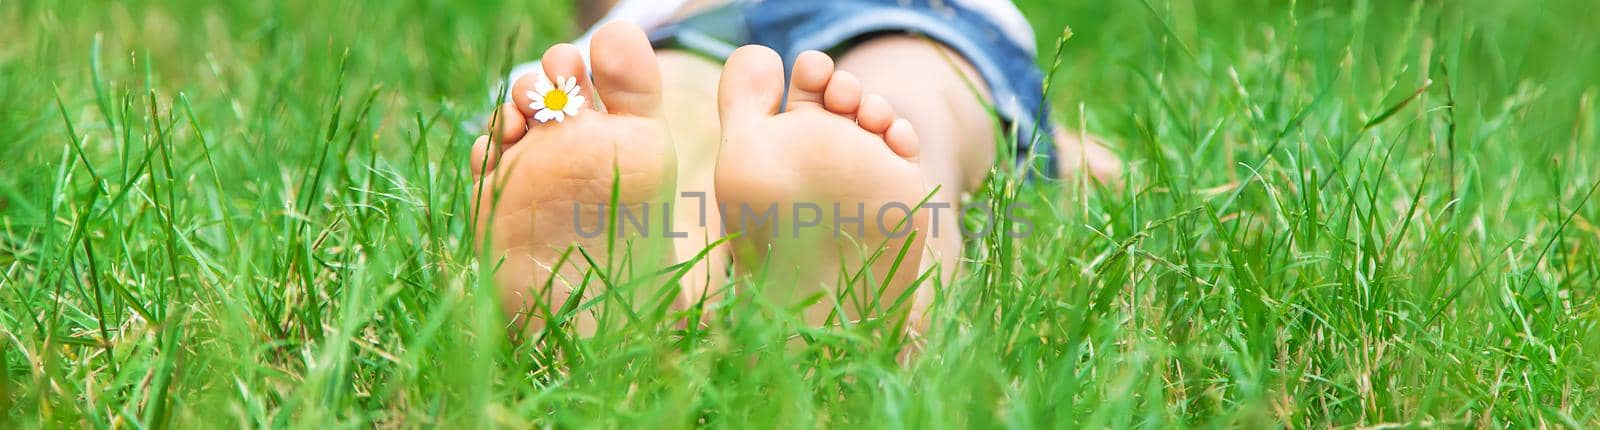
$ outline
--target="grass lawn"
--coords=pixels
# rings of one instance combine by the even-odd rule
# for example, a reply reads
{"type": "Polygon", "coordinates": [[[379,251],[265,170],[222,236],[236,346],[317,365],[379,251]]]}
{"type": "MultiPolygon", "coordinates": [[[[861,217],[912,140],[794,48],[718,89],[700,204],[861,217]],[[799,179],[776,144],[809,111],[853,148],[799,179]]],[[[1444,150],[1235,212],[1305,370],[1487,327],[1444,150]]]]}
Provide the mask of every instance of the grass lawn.
{"type": "MultiPolygon", "coordinates": [[[[590,338],[552,329],[540,343],[510,343],[471,235],[467,154],[500,72],[576,32],[566,0],[446,1],[0,0],[0,428],[73,427],[149,428],[584,427],[1148,428],[1155,427],[1600,427],[1600,162],[1600,125],[1594,99],[1600,83],[1600,4],[1590,0],[1019,0],[1038,31],[1045,68],[1061,53],[1048,89],[1059,119],[1112,140],[1130,172],[1122,189],[1098,189],[1077,179],[1024,182],[998,171],[973,206],[1029,202],[1033,235],[1014,240],[997,233],[973,239],[964,277],[940,283],[933,328],[916,359],[897,362],[905,337],[884,321],[815,329],[758,300],[717,305],[724,318],[684,329],[677,313],[654,309],[663,285],[636,285],[642,311],[590,338]]],[[[598,306],[625,309],[614,294],[598,306]]]]}

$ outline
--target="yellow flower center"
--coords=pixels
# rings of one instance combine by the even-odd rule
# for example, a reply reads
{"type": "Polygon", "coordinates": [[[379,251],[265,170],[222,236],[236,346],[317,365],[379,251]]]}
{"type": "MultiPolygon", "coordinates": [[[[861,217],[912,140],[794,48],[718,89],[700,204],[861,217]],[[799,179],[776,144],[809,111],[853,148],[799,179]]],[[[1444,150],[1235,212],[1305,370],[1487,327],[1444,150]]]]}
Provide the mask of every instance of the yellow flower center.
{"type": "Polygon", "coordinates": [[[544,95],[544,100],[546,107],[552,110],[564,110],[569,100],[567,95],[561,90],[557,89],[544,95]]]}

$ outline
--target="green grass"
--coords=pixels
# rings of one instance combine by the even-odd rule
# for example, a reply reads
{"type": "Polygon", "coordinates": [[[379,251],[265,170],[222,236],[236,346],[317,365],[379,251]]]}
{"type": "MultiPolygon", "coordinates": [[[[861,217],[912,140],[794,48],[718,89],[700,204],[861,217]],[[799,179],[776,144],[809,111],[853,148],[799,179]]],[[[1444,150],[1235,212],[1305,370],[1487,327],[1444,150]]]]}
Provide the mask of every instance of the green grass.
{"type": "Polygon", "coordinates": [[[555,332],[540,346],[508,343],[471,242],[466,157],[498,72],[573,32],[570,4],[554,1],[134,1],[0,0],[0,280],[0,428],[71,427],[499,427],[553,426],[886,427],[1600,427],[1600,252],[1596,87],[1600,82],[1600,5],[1589,0],[1257,1],[1142,0],[1022,2],[1049,53],[1066,25],[1074,31],[1050,86],[1059,119],[1112,139],[1128,163],[1127,188],[1084,193],[1077,182],[1021,185],[997,179],[977,202],[1033,201],[1036,234],[1021,240],[975,239],[966,276],[944,285],[926,350],[907,366],[895,362],[901,341],[887,324],[811,329],[758,302],[725,305],[729,318],[684,331],[671,313],[652,312],[587,339],[555,332]]]}

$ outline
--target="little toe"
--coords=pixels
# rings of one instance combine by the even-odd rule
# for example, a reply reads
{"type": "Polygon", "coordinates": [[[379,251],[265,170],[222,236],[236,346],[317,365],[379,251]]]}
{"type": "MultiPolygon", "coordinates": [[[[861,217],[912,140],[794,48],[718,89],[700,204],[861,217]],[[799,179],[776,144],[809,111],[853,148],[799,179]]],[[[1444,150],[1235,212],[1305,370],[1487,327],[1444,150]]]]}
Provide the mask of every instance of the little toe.
{"type": "Polygon", "coordinates": [[[618,21],[604,26],[597,30],[591,43],[591,58],[598,92],[608,112],[641,116],[657,116],[661,113],[662,97],[662,82],[660,66],[653,49],[644,31],[634,24],[618,21]]]}
{"type": "Polygon", "coordinates": [[[838,71],[830,80],[824,94],[824,105],[826,109],[833,113],[849,117],[855,115],[861,106],[863,91],[861,82],[851,73],[844,71],[838,71]]]}
{"type": "Polygon", "coordinates": [[[885,134],[895,120],[897,114],[887,100],[875,94],[865,96],[857,113],[857,122],[863,129],[875,134],[885,134]]]}
{"type": "Polygon", "coordinates": [[[896,154],[905,159],[915,161],[920,153],[920,142],[914,128],[907,119],[898,119],[893,121],[885,133],[885,141],[888,147],[896,154]]]}
{"type": "Polygon", "coordinates": [[[726,61],[718,89],[719,112],[724,127],[753,118],[769,116],[776,114],[783,99],[783,64],[778,54],[770,48],[756,45],[747,45],[736,50],[726,61]]]}
{"type": "Polygon", "coordinates": [[[807,51],[800,54],[796,60],[791,77],[786,110],[792,110],[804,107],[822,107],[824,100],[824,94],[835,71],[834,61],[827,55],[817,51],[807,51]]]}

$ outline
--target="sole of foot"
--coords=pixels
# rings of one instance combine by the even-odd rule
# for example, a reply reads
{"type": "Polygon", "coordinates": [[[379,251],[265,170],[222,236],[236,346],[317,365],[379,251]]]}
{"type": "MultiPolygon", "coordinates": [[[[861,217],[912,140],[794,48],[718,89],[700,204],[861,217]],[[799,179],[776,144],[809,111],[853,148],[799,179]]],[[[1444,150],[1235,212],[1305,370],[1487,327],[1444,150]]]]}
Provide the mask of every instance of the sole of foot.
{"type": "Polygon", "coordinates": [[[717,161],[715,186],[726,229],[732,234],[735,274],[752,278],[765,287],[764,295],[780,306],[804,306],[804,320],[812,325],[874,317],[905,315],[913,303],[906,291],[920,274],[928,213],[914,210],[929,194],[918,164],[918,137],[909,122],[899,118],[886,99],[864,93],[860,82],[849,73],[835,70],[834,63],[825,53],[807,52],[797,58],[786,94],[783,65],[777,53],[765,47],[749,46],[736,50],[727,61],[719,88],[719,108],[724,139],[717,161]]]}
{"type": "MultiPolygon", "coordinates": [[[[661,255],[661,264],[648,264],[650,271],[670,265],[670,245],[649,245],[642,232],[619,227],[611,238],[604,227],[609,207],[645,208],[647,204],[658,210],[674,190],[676,162],[662,119],[662,86],[657,60],[644,32],[632,24],[618,23],[600,28],[591,42],[592,81],[578,48],[568,44],[555,45],[542,56],[543,73],[530,73],[513,84],[511,101],[501,106],[490,127],[496,133],[478,138],[471,159],[477,208],[477,237],[492,268],[504,312],[523,330],[539,330],[580,289],[585,300],[603,291],[601,276],[615,274],[608,244],[636,244],[644,255],[661,255]],[[605,108],[597,109],[596,95],[605,108]]],[[[580,332],[592,333],[597,322],[593,314],[584,313],[569,319],[580,332]]]]}

